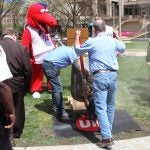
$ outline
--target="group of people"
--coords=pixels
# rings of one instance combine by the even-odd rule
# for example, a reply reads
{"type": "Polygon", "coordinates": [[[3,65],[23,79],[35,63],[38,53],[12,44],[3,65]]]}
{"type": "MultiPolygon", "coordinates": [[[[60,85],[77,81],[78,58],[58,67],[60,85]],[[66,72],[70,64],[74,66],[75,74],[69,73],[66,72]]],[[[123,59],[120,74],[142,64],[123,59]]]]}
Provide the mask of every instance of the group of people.
{"type": "Polygon", "coordinates": [[[2,47],[0,45],[0,71],[1,69],[0,76],[0,147],[5,150],[6,149],[10,150],[11,149],[11,145],[9,139],[9,135],[10,131],[9,128],[13,128],[12,127],[15,121],[15,109],[14,107],[12,93],[10,88],[4,81],[12,77],[11,71],[10,70],[7,64],[6,57],[5,53],[2,47]],[[6,147],[8,148],[5,148],[6,147]]]}
{"type": "MultiPolygon", "coordinates": [[[[24,97],[29,88],[29,86],[31,78],[32,69],[31,67],[29,55],[26,48],[17,42],[17,33],[14,29],[10,28],[7,28],[3,33],[2,37],[0,41],[1,51],[0,59],[1,64],[0,67],[1,71],[0,78],[2,78],[1,83],[0,100],[3,104],[0,111],[1,112],[0,116],[2,117],[0,122],[3,124],[0,124],[8,127],[6,128],[11,128],[11,130],[6,129],[8,134],[7,135],[3,134],[2,138],[7,139],[8,142],[11,134],[11,139],[16,138],[20,138],[21,135],[23,131],[25,119],[24,97]],[[11,116],[9,115],[11,117],[7,117],[7,113],[11,113],[15,119],[12,120],[11,116]],[[13,123],[13,128],[12,125],[12,121],[13,123]],[[5,103],[9,103],[9,105],[7,104],[5,103]],[[10,126],[8,125],[11,124],[10,126]]],[[[5,128],[0,128],[2,129],[0,132],[6,133],[5,128]]],[[[8,146],[5,142],[4,146],[8,146]]],[[[4,150],[8,148],[9,147],[5,147],[4,150]]]]}
{"type": "MultiPolygon", "coordinates": [[[[25,119],[24,98],[25,94],[30,91],[33,96],[41,97],[36,93],[39,89],[42,90],[41,85],[44,73],[51,86],[51,90],[53,106],[56,113],[56,117],[58,120],[69,119],[69,114],[65,111],[64,106],[62,84],[60,78],[60,70],[70,65],[82,55],[88,52],[90,73],[92,74],[93,88],[93,99],[95,108],[95,112],[100,126],[101,139],[99,143],[99,147],[105,147],[113,145],[112,132],[112,127],[115,111],[115,106],[117,83],[117,72],[119,69],[117,59],[117,54],[123,53],[125,50],[125,45],[121,39],[117,31],[113,30],[113,37],[106,34],[106,25],[104,20],[100,18],[93,22],[93,37],[88,39],[84,43],[80,43],[81,30],[77,30],[75,33],[75,41],[73,47],[61,46],[56,48],[49,34],[49,30],[44,26],[49,25],[50,29],[56,26],[57,22],[53,16],[47,13],[46,5],[39,3],[37,3],[30,6],[27,13],[27,25],[23,33],[22,40],[22,44],[17,44],[17,34],[14,30],[9,28],[4,31],[0,43],[3,54],[5,54],[5,60],[8,65],[7,68],[11,75],[0,80],[0,100],[5,111],[2,115],[7,114],[8,124],[2,124],[3,129],[13,127],[13,135],[15,138],[19,138],[23,131],[25,119]],[[36,14],[38,11],[42,14],[40,16],[36,14]],[[39,19],[41,24],[38,23],[39,19]]],[[[5,117],[0,120],[2,123],[5,117]]]]}

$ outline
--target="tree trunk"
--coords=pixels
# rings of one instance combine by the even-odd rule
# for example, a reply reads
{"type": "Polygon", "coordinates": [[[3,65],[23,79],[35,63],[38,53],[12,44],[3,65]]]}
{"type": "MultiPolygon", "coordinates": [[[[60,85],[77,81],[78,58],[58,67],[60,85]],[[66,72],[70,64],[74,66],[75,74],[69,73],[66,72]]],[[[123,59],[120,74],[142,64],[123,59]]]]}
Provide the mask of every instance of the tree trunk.
{"type": "Polygon", "coordinates": [[[2,19],[0,19],[0,37],[2,34],[2,19]]]}
{"type": "Polygon", "coordinates": [[[73,12],[73,27],[76,27],[77,26],[76,13],[76,0],[74,1],[73,12]]]}

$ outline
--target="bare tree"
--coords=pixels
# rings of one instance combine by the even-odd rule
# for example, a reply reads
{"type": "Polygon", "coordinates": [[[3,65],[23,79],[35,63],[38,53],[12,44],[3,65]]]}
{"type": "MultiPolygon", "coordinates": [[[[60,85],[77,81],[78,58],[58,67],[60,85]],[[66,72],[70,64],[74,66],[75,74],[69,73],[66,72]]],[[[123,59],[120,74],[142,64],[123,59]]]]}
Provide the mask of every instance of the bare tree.
{"type": "Polygon", "coordinates": [[[0,36],[2,33],[2,21],[5,16],[10,12],[14,10],[17,6],[18,2],[18,0],[0,0],[0,36]]]}
{"type": "MultiPolygon", "coordinates": [[[[52,14],[53,15],[57,18],[58,22],[61,26],[63,31],[65,31],[66,27],[70,26],[73,27],[78,27],[88,23],[90,21],[94,19],[97,15],[97,0],[50,0],[44,0],[40,2],[42,2],[46,3],[48,6],[48,8],[52,14]]],[[[22,25],[25,23],[25,16],[27,9],[29,5],[35,2],[37,2],[37,0],[26,0],[26,2],[24,3],[20,9],[19,14],[21,17],[19,20],[22,25]]]]}
{"type": "Polygon", "coordinates": [[[51,1],[51,4],[50,2],[49,7],[52,13],[55,14],[56,17],[59,21],[64,27],[68,26],[77,27],[81,26],[82,24],[86,24],[94,18],[96,17],[97,13],[95,13],[95,10],[97,10],[97,5],[94,4],[97,4],[97,0],[54,0],[56,1],[51,1]]]}

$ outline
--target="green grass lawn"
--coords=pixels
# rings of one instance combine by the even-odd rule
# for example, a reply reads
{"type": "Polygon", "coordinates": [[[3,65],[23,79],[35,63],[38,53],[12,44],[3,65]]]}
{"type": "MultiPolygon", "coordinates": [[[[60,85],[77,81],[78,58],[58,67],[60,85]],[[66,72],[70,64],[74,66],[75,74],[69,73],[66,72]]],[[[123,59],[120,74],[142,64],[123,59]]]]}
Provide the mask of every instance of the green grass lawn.
{"type": "MultiPolygon", "coordinates": [[[[118,73],[118,86],[117,99],[116,104],[117,102],[117,108],[122,109],[126,109],[136,120],[141,121],[150,121],[150,89],[149,70],[146,65],[145,57],[119,57],[118,60],[119,60],[120,70],[118,73]]],[[[51,95],[47,92],[43,92],[40,100],[36,100],[32,99],[31,95],[26,95],[25,99],[26,119],[24,131],[20,139],[16,140],[15,139],[17,146],[29,146],[48,145],[73,144],[86,143],[89,141],[84,137],[75,137],[66,139],[64,138],[55,136],[53,131],[52,120],[52,113],[50,109],[51,103],[51,95]]],[[[71,71],[71,67],[67,67],[61,71],[61,77],[64,88],[64,97],[70,96],[70,83],[71,77],[70,75],[71,71]]],[[[140,133],[131,132],[132,136],[129,137],[133,137],[140,133]]]]}
{"type": "Polygon", "coordinates": [[[126,47],[128,49],[132,49],[133,52],[133,50],[136,51],[147,50],[148,44],[148,42],[146,41],[125,41],[126,47]]]}
{"type": "Polygon", "coordinates": [[[138,117],[140,119],[150,120],[150,88],[149,69],[146,65],[145,57],[122,57],[124,58],[119,58],[120,71],[118,73],[118,79],[119,77],[118,84],[117,104],[117,107],[122,108],[124,108],[130,112],[134,117],[138,117]]]}

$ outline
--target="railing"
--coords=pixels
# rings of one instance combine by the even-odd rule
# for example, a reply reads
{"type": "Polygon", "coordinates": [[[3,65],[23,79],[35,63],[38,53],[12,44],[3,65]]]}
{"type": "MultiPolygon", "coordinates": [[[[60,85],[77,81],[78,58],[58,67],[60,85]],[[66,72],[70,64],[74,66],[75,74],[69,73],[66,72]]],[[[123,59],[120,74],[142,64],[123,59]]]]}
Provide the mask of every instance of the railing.
{"type": "Polygon", "coordinates": [[[150,4],[150,0],[124,0],[124,3],[125,5],[130,4],[150,4]]]}
{"type": "Polygon", "coordinates": [[[129,2],[150,2],[149,0],[124,0],[124,3],[129,2]]]}

